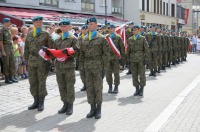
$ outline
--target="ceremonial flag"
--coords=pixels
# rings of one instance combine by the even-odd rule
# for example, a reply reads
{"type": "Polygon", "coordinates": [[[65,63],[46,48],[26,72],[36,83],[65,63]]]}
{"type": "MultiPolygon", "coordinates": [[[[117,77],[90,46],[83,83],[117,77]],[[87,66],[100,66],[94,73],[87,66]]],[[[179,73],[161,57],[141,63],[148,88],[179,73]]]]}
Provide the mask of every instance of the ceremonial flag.
{"type": "Polygon", "coordinates": [[[106,40],[107,40],[111,48],[118,58],[121,58],[120,53],[120,52],[115,45],[109,35],[107,37],[106,35],[106,40]]]}
{"type": "Polygon", "coordinates": [[[125,51],[127,51],[127,46],[126,33],[126,24],[124,24],[120,26],[115,29],[116,33],[121,36],[122,39],[124,43],[125,51]]]}

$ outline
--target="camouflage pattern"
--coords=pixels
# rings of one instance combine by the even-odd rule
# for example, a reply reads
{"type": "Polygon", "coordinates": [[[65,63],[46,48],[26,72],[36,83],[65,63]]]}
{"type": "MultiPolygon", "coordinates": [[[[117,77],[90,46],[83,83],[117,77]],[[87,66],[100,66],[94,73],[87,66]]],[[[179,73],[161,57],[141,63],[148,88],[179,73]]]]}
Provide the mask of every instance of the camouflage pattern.
{"type": "Polygon", "coordinates": [[[181,54],[182,42],[181,44],[182,40],[181,37],[178,37],[178,48],[177,46],[178,53],[177,60],[180,61],[181,61],[181,54]]]}
{"type": "Polygon", "coordinates": [[[104,65],[104,59],[107,59],[108,53],[108,45],[103,35],[98,32],[97,33],[95,37],[90,40],[89,41],[89,37],[87,36],[83,39],[82,43],[80,46],[80,65],[83,65],[85,69],[86,77],[86,87],[88,103],[91,104],[99,104],[99,106],[102,102],[102,91],[103,87],[102,72],[103,69],[106,69],[106,65],[104,65]]]}
{"type": "Polygon", "coordinates": [[[146,37],[140,36],[138,40],[134,40],[133,37],[129,38],[128,43],[128,48],[127,53],[129,61],[130,59],[131,65],[132,75],[133,85],[134,87],[141,86],[145,86],[146,84],[145,68],[144,61],[146,56],[148,56],[149,52],[148,48],[148,44],[145,38],[146,37]]]}
{"type": "Polygon", "coordinates": [[[75,57],[79,56],[78,55],[79,48],[77,44],[77,40],[72,34],[68,34],[70,35],[63,39],[61,37],[56,40],[55,41],[54,45],[55,49],[63,49],[72,47],[75,51],[75,52],[68,60],[61,62],[60,62],[56,60],[55,66],[56,68],[56,76],[58,85],[61,98],[61,99],[63,102],[67,102],[71,104],[74,102],[75,98],[75,92],[74,88],[75,80],[75,57]]]}
{"type": "MultiPolygon", "coordinates": [[[[113,74],[114,72],[114,85],[119,85],[120,83],[120,78],[119,74],[120,66],[119,60],[112,49],[110,47],[109,50],[108,63],[108,67],[106,75],[106,79],[108,84],[111,85],[113,84],[112,72],[113,74]]],[[[115,37],[112,38],[112,40],[116,47],[120,52],[121,58],[124,58],[125,51],[124,44],[120,36],[116,34],[115,37]]]]}
{"type": "Polygon", "coordinates": [[[102,35],[107,35],[109,33],[108,29],[105,29],[102,33],[102,35]]]}
{"type": "Polygon", "coordinates": [[[168,39],[166,35],[162,35],[161,37],[163,48],[162,57],[163,55],[162,59],[164,59],[162,61],[164,66],[168,65],[167,64],[168,54],[167,53],[168,47],[167,42],[168,44],[168,39]]]}
{"type": "MultiPolygon", "coordinates": [[[[127,40],[134,35],[133,34],[133,33],[131,28],[129,26],[126,30],[126,40],[127,40]]],[[[131,70],[130,66],[131,68],[130,64],[131,65],[129,60],[128,59],[127,52],[125,55],[125,58],[124,62],[125,60],[124,64],[125,62],[129,67],[130,72],[131,70]]]]}
{"type": "Polygon", "coordinates": [[[177,42],[177,37],[175,36],[171,36],[172,40],[172,61],[174,64],[177,60],[177,47],[178,43],[177,45],[178,40],[177,42]]]}
{"type": "Polygon", "coordinates": [[[38,96],[43,97],[47,95],[46,86],[46,79],[48,74],[49,68],[50,63],[42,58],[43,57],[40,57],[38,53],[41,48],[42,50],[42,46],[48,47],[51,48],[53,47],[53,43],[51,37],[47,31],[41,30],[36,36],[35,38],[33,35],[33,31],[30,31],[27,36],[26,41],[25,47],[24,56],[28,63],[29,76],[30,90],[32,95],[34,96],[38,96]]]}
{"type": "Polygon", "coordinates": [[[163,54],[163,45],[162,38],[162,34],[158,34],[157,38],[158,36],[158,42],[159,40],[158,45],[158,54],[157,59],[158,57],[157,63],[159,68],[163,67],[162,66],[163,54]]]}
{"type": "Polygon", "coordinates": [[[166,35],[168,36],[168,63],[169,65],[172,61],[172,40],[173,40],[171,36],[170,35],[166,35]]]}
{"type": "Polygon", "coordinates": [[[183,54],[185,61],[187,57],[187,55],[188,47],[190,43],[190,42],[188,37],[185,37],[184,40],[184,49],[183,54]]]}
{"type": "Polygon", "coordinates": [[[4,27],[3,26],[0,30],[0,41],[2,41],[6,55],[7,56],[2,56],[3,69],[3,73],[5,76],[12,75],[10,76],[14,75],[15,71],[16,71],[15,69],[14,54],[12,42],[11,34],[10,30],[4,27]]]}

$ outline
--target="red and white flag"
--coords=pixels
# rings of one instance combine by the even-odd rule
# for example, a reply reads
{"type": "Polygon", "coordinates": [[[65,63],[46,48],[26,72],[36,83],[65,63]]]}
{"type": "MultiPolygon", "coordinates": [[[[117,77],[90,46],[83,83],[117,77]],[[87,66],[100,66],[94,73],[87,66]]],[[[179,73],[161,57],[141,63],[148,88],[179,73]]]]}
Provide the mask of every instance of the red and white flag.
{"type": "Polygon", "coordinates": [[[113,51],[119,59],[120,57],[121,59],[120,52],[115,45],[112,40],[109,36],[106,36],[106,41],[107,39],[108,43],[113,51]]]}
{"type": "Polygon", "coordinates": [[[126,33],[126,24],[124,24],[120,26],[115,29],[116,33],[121,36],[122,39],[124,43],[125,51],[127,50],[127,46],[126,33]]]}

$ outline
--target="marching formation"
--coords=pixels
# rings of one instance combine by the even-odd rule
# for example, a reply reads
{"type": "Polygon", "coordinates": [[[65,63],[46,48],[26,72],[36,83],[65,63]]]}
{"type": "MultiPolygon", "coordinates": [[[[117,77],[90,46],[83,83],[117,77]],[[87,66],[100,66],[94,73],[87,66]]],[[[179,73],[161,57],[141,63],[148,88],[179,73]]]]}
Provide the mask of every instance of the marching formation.
{"type": "MultiPolygon", "coordinates": [[[[87,91],[87,99],[91,109],[85,118],[91,118],[100,119],[101,117],[103,81],[105,76],[108,84],[108,93],[112,94],[116,94],[119,92],[120,78],[120,69],[124,70],[124,67],[128,67],[128,74],[132,74],[132,82],[135,89],[134,96],[143,96],[146,79],[145,73],[146,69],[150,69],[150,76],[156,77],[156,73],[159,73],[167,67],[181,63],[182,61],[186,61],[189,42],[186,32],[180,32],[171,31],[167,29],[161,28],[153,24],[150,27],[134,25],[134,22],[129,22],[125,32],[125,39],[122,38],[122,34],[116,32],[116,25],[108,23],[99,30],[98,29],[97,18],[89,18],[86,23],[86,24],[81,27],[81,32],[78,36],[75,31],[74,35],[70,32],[71,28],[71,22],[68,20],[62,20],[59,24],[62,33],[59,37],[53,40],[49,33],[42,28],[43,24],[43,17],[39,16],[34,16],[33,21],[34,29],[28,33],[25,43],[24,57],[27,62],[28,66],[30,89],[31,95],[33,96],[34,100],[33,104],[27,108],[30,110],[35,109],[39,111],[44,111],[44,104],[45,96],[47,96],[46,81],[48,75],[50,62],[55,62],[56,75],[56,79],[63,104],[62,108],[57,112],[60,114],[64,113],[68,115],[73,114],[73,104],[75,100],[75,91],[74,87],[76,79],[75,70],[77,64],[84,87],[80,91],[87,91]],[[114,74],[114,78],[113,80],[112,74],[114,74]]],[[[2,50],[2,54],[8,54],[3,59],[4,63],[10,65],[9,62],[13,55],[9,49],[11,42],[10,34],[8,30],[3,28],[0,32],[0,45],[2,50]]],[[[6,78],[13,79],[11,70],[7,69],[8,65],[5,65],[6,74],[6,78]]]]}

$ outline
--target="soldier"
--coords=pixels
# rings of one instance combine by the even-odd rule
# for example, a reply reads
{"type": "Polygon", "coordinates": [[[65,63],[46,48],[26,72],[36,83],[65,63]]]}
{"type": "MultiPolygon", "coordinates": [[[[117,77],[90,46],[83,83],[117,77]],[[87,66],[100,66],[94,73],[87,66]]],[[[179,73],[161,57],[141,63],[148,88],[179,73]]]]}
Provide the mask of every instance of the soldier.
{"type": "Polygon", "coordinates": [[[148,62],[150,70],[150,72],[149,76],[156,76],[157,64],[157,60],[159,53],[160,55],[159,46],[161,41],[160,38],[155,30],[156,28],[154,24],[152,25],[151,26],[151,31],[147,34],[145,36],[149,45],[149,53],[150,51],[148,58],[148,62]]]}
{"type": "MultiPolygon", "coordinates": [[[[108,65],[108,69],[106,75],[106,79],[109,86],[108,94],[109,93],[118,93],[118,87],[120,83],[120,74],[119,76],[120,65],[119,60],[115,53],[114,54],[115,50],[114,52],[111,48],[109,48],[108,65]],[[114,82],[115,88],[114,86],[114,91],[112,91],[112,83],[113,85],[112,73],[114,73],[114,82]]],[[[109,36],[112,40],[114,44],[120,53],[121,58],[120,59],[123,59],[124,55],[124,50],[125,50],[123,41],[122,40],[120,36],[115,33],[115,25],[112,24],[108,27],[109,31],[109,36]]]]}
{"type": "MultiPolygon", "coordinates": [[[[85,72],[84,65],[79,65],[78,68],[79,66],[80,77],[82,81],[82,82],[84,85],[82,89],[81,90],[81,91],[85,91],[86,89],[86,77],[85,72]]],[[[87,25],[83,25],[81,29],[81,33],[79,39],[78,37],[79,48],[81,44],[83,39],[84,39],[85,36],[87,36],[88,29],[87,25]]],[[[79,61],[80,63],[80,60],[79,61]]]]}
{"type": "Polygon", "coordinates": [[[5,76],[5,83],[10,84],[19,82],[13,77],[13,76],[15,72],[15,71],[14,54],[12,42],[11,33],[9,27],[11,23],[10,22],[10,18],[3,18],[2,23],[3,23],[3,27],[0,30],[0,48],[2,51],[2,57],[3,69],[3,73],[5,76]]]}
{"type": "Polygon", "coordinates": [[[162,32],[162,36],[161,36],[163,47],[163,54],[161,55],[163,55],[162,59],[163,57],[162,63],[163,61],[162,66],[162,70],[167,70],[165,68],[167,65],[168,54],[167,53],[168,47],[167,42],[168,44],[168,38],[166,34],[166,30],[164,27],[161,32],[162,32]]]}
{"type": "Polygon", "coordinates": [[[136,92],[135,90],[134,96],[143,96],[143,91],[144,87],[146,84],[145,67],[144,61],[146,56],[147,56],[149,51],[148,50],[148,44],[145,38],[146,37],[141,36],[140,33],[140,27],[138,26],[134,26],[133,29],[133,36],[129,38],[128,43],[128,49],[127,53],[128,57],[131,62],[131,68],[132,74],[133,86],[136,87],[136,92]],[[138,79],[139,77],[139,81],[138,79]]]}
{"type": "Polygon", "coordinates": [[[105,68],[103,65],[103,59],[106,59],[107,54],[108,50],[108,45],[103,35],[96,31],[97,27],[98,27],[96,18],[91,18],[87,20],[88,28],[89,32],[88,35],[84,38],[80,48],[80,60],[84,65],[86,76],[86,84],[87,90],[86,88],[88,102],[91,106],[91,108],[90,112],[86,115],[87,118],[91,118],[95,116],[95,119],[100,119],[101,117],[102,94],[103,85],[102,74],[103,68],[105,68]]]}
{"type": "Polygon", "coordinates": [[[178,41],[177,40],[176,33],[173,29],[172,31],[172,37],[171,35],[172,43],[172,65],[176,65],[177,57],[177,43],[178,41]]]}
{"type": "Polygon", "coordinates": [[[145,36],[146,32],[146,26],[141,26],[140,29],[140,35],[145,36]]]}
{"type": "Polygon", "coordinates": [[[28,63],[28,70],[29,76],[30,90],[31,94],[34,98],[34,103],[30,106],[27,108],[30,110],[38,108],[38,111],[43,111],[44,109],[44,101],[45,97],[47,94],[46,85],[46,81],[49,70],[49,67],[50,63],[42,58],[43,57],[40,57],[38,53],[41,48],[42,50],[42,46],[46,46],[47,47],[52,48],[53,45],[51,37],[48,32],[42,29],[43,21],[43,17],[39,16],[35,16],[32,20],[33,21],[34,29],[28,33],[25,43],[26,43],[25,46],[24,56],[28,63]]]}
{"type": "MultiPolygon", "coordinates": [[[[133,36],[132,29],[134,25],[134,22],[130,21],[132,22],[129,22],[128,27],[126,31],[126,40],[130,39],[129,38],[133,36]]],[[[128,66],[128,72],[126,73],[127,75],[132,74],[131,69],[130,63],[131,64],[128,60],[126,56],[126,63],[128,66]]]]}
{"type": "Polygon", "coordinates": [[[59,50],[63,50],[64,54],[66,51],[66,53],[69,57],[67,60],[61,61],[58,59],[56,59],[55,68],[56,66],[56,76],[60,94],[61,98],[62,101],[64,105],[63,106],[58,112],[59,114],[64,113],[66,113],[66,115],[71,115],[73,112],[73,103],[75,99],[75,92],[74,88],[75,80],[75,61],[74,57],[77,55],[79,48],[77,44],[77,40],[74,35],[69,32],[71,29],[71,25],[69,20],[62,20],[59,24],[62,31],[62,37],[58,38],[55,42],[55,49],[59,50]],[[69,54],[65,48],[70,48],[72,47],[75,51],[76,52],[72,55],[69,55],[69,54]]]}
{"type": "Polygon", "coordinates": [[[187,33],[185,31],[184,36],[184,47],[183,54],[184,58],[183,56],[183,61],[188,61],[186,60],[187,56],[188,47],[190,43],[188,36],[187,38],[187,33]]]}
{"type": "Polygon", "coordinates": [[[158,46],[158,50],[159,52],[157,56],[158,60],[157,59],[158,64],[157,62],[158,65],[158,70],[157,71],[159,74],[162,67],[162,59],[163,55],[162,57],[163,53],[163,44],[161,30],[159,26],[156,27],[156,32],[158,33],[159,41],[158,46]]]}
{"type": "Polygon", "coordinates": [[[176,34],[177,38],[177,53],[178,51],[177,56],[177,63],[178,65],[180,61],[181,63],[181,37],[179,37],[179,32],[177,30],[176,34]]]}
{"type": "Polygon", "coordinates": [[[172,38],[170,34],[170,30],[167,31],[167,35],[168,41],[167,39],[168,51],[168,58],[167,67],[171,68],[169,67],[171,67],[172,57],[172,38]]]}

